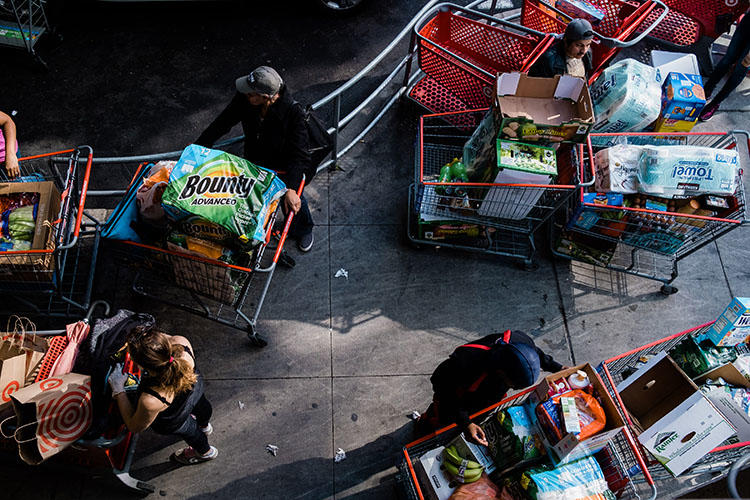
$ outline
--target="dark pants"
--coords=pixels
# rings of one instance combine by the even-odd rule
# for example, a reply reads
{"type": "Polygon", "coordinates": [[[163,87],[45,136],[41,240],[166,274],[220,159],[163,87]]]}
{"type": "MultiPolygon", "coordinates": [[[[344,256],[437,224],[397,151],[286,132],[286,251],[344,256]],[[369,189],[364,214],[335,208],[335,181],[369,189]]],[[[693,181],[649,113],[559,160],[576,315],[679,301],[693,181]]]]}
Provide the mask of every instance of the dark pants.
{"type": "Polygon", "coordinates": [[[288,234],[290,238],[298,239],[312,232],[314,224],[307,200],[303,194],[301,197],[301,207],[297,214],[296,213],[293,219],[288,234]]]}
{"type": "Polygon", "coordinates": [[[207,426],[212,415],[212,406],[203,394],[192,411],[192,415],[196,418],[189,416],[180,428],[172,434],[180,437],[198,453],[203,454],[207,453],[210,449],[207,437],[203,431],[199,428],[207,426]]]}
{"type": "Polygon", "coordinates": [[[711,101],[710,105],[717,106],[740,84],[747,74],[748,69],[741,64],[741,60],[747,55],[750,50],[750,14],[746,14],[738,25],[728,47],[727,52],[718,63],[715,68],[704,87],[706,91],[707,97],[711,93],[724,75],[729,73],[728,79],[720,91],[711,101]]]}

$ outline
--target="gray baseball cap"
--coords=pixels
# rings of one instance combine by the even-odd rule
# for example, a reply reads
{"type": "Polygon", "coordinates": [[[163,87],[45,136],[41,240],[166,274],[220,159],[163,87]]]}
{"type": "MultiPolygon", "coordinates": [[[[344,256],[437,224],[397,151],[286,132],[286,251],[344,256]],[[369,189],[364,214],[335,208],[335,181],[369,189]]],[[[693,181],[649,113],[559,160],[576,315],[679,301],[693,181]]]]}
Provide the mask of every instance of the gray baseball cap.
{"type": "Polygon", "coordinates": [[[592,26],[588,20],[577,18],[579,19],[573,19],[567,26],[565,30],[564,38],[569,41],[572,42],[580,40],[588,40],[593,39],[594,35],[592,26]]]}
{"type": "Polygon", "coordinates": [[[240,93],[249,94],[264,94],[273,96],[278,93],[283,83],[283,81],[279,74],[272,68],[267,66],[260,66],[252,71],[249,75],[241,77],[236,80],[236,88],[240,93]]]}

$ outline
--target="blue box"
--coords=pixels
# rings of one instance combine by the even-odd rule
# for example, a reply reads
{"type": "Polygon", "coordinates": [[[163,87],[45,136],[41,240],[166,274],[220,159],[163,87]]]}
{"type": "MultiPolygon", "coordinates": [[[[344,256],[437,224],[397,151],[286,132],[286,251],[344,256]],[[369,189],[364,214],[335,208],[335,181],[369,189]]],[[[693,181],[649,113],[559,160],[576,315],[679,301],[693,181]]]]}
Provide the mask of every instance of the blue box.
{"type": "Polygon", "coordinates": [[[662,103],[660,116],[666,119],[690,121],[695,121],[706,103],[705,94],[702,83],[702,79],[700,75],[671,72],[665,80],[662,86],[662,103]]]}
{"type": "Polygon", "coordinates": [[[718,319],[709,328],[703,336],[711,340],[716,346],[734,346],[741,343],[746,342],[750,339],[750,298],[738,297],[734,297],[732,301],[718,319]]]}

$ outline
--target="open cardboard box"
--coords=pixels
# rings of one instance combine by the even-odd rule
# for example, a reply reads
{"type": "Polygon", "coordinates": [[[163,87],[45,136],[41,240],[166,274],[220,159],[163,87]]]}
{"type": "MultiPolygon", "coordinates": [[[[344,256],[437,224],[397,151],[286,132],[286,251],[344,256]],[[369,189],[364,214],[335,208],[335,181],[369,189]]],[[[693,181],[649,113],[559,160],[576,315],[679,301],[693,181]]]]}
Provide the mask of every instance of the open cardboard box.
{"type": "MultiPolygon", "coordinates": [[[[750,441],[750,418],[732,399],[729,393],[720,388],[707,392],[706,396],[732,425],[736,429],[738,438],[743,442],[750,441]]],[[[698,384],[703,384],[708,380],[715,380],[721,378],[731,385],[750,389],[750,381],[731,363],[727,363],[693,379],[698,384]]]]}
{"type": "Polygon", "coordinates": [[[459,483],[453,479],[447,471],[442,466],[444,445],[424,453],[415,463],[414,467],[420,486],[422,486],[424,495],[427,500],[447,500],[453,493],[459,483]]]}
{"type": "MultiPolygon", "coordinates": [[[[61,198],[59,192],[52,181],[45,181],[41,182],[20,182],[0,183],[0,196],[15,193],[39,193],[39,199],[35,224],[35,230],[31,250],[51,250],[55,248],[54,235],[51,223],[57,219],[59,214],[61,198]]],[[[51,281],[53,272],[37,272],[51,270],[54,264],[51,252],[44,253],[36,252],[0,252],[0,280],[29,279],[38,279],[42,277],[51,281]]]]}
{"type": "Polygon", "coordinates": [[[526,142],[533,141],[566,142],[584,142],[594,122],[593,105],[587,84],[583,79],[560,74],[552,78],[538,78],[519,73],[503,73],[498,76],[496,102],[502,116],[499,138],[504,139],[513,139],[526,142]]]}
{"type": "Polygon", "coordinates": [[[588,362],[547,376],[536,386],[529,399],[534,406],[548,399],[548,394],[551,383],[561,378],[567,378],[578,370],[586,373],[599,398],[607,420],[603,431],[583,441],[579,441],[576,435],[568,432],[557,444],[550,446],[550,456],[556,464],[567,463],[593,454],[604,448],[617,434],[623,430],[625,423],[612,398],[595,370],[588,362]]]}
{"type": "Polygon", "coordinates": [[[735,434],[735,430],[723,415],[698,389],[696,385],[665,352],[661,352],[618,385],[617,389],[638,434],[638,440],[675,476],[679,475],[728,438],[735,434]]]}

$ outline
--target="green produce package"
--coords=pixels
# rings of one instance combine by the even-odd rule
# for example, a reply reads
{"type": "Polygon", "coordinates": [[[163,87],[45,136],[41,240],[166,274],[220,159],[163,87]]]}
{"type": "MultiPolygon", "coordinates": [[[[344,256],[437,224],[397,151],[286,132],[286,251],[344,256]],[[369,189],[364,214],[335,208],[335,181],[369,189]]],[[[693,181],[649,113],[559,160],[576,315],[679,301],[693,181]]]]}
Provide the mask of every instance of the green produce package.
{"type": "Polygon", "coordinates": [[[533,500],[577,500],[582,499],[615,500],[615,496],[609,488],[598,462],[592,457],[585,458],[553,469],[546,467],[537,467],[526,470],[520,475],[519,484],[529,498],[533,500]]]}
{"type": "Polygon", "coordinates": [[[540,436],[524,406],[513,406],[497,412],[494,420],[483,427],[488,440],[490,452],[497,466],[501,470],[539,459],[544,456],[546,452],[540,436]]]}
{"type": "Polygon", "coordinates": [[[221,151],[190,144],[183,152],[170,174],[168,185],[163,194],[162,203],[169,218],[177,222],[193,214],[220,225],[238,236],[241,241],[247,243],[259,243],[265,240],[265,226],[275,202],[286,192],[286,187],[275,173],[236,156],[221,151]]]}
{"type": "Polygon", "coordinates": [[[737,350],[733,347],[717,347],[708,339],[702,339],[689,335],[669,351],[669,355],[686,374],[692,378],[698,377],[704,373],[724,364],[733,362],[737,357],[737,350]]]}

